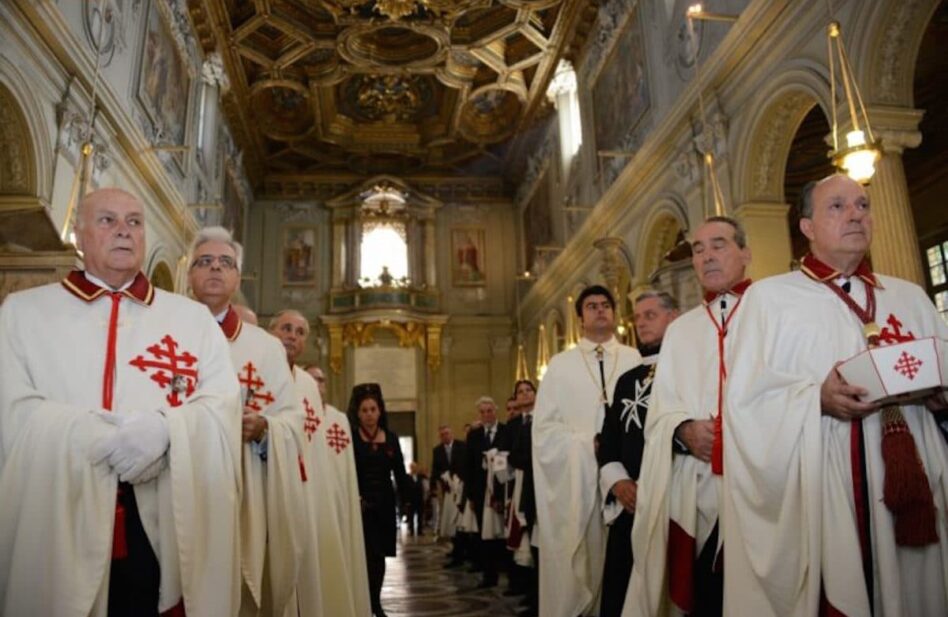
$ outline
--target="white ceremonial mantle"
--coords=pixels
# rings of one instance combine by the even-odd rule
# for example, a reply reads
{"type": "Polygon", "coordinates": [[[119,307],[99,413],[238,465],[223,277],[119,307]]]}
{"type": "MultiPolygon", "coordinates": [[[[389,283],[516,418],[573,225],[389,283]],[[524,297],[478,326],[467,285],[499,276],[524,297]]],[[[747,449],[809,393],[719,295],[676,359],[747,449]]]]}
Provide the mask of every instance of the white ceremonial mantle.
{"type": "MultiPolygon", "coordinates": [[[[604,413],[598,364],[592,343],[584,338],[575,348],[555,355],[551,360],[538,391],[533,417],[533,463],[537,509],[536,541],[540,551],[539,578],[540,613],[545,617],[568,617],[597,612],[605,552],[605,528],[599,512],[598,466],[593,443],[603,423],[604,413]]],[[[610,403],[618,377],[641,363],[641,357],[636,350],[620,344],[613,338],[604,345],[606,392],[610,403]]]]}
{"type": "Polygon", "coordinates": [[[142,524],[161,566],[160,611],[169,609],[183,597],[188,617],[234,616],[239,604],[238,520],[240,469],[240,421],[239,390],[224,335],[204,305],[157,289],[150,307],[123,297],[118,314],[113,412],[102,411],[103,373],[111,304],[107,297],[85,303],[56,283],[10,295],[0,310],[0,552],[0,615],[105,616],[118,476],[106,465],[91,465],[90,450],[118,429],[96,416],[100,413],[124,413],[138,409],[163,409],[171,437],[166,466],[156,479],[134,486],[142,524]],[[170,390],[151,377],[160,369],[147,365],[177,362],[185,351],[196,358],[194,390],[178,407],[169,405],[170,390]],[[131,364],[139,356],[141,369],[131,364]],[[149,348],[168,356],[158,357],[149,348]]]}
{"type": "MultiPolygon", "coordinates": [[[[866,346],[861,323],[832,291],[798,271],[759,282],[748,291],[735,345],[730,351],[734,367],[728,378],[728,413],[725,417],[725,496],[721,520],[729,540],[725,544],[725,613],[761,616],[808,616],[817,614],[822,589],[830,603],[849,617],[870,617],[853,506],[849,423],[821,414],[820,387],[835,363],[860,353],[866,346]]],[[[939,543],[920,548],[900,548],[895,544],[892,517],[882,500],[884,464],[881,458],[881,415],[875,412],[863,421],[875,578],[874,617],[923,617],[948,615],[948,449],[931,413],[922,405],[902,406],[902,413],[917,446],[934,497],[939,543]],[[921,591],[906,594],[905,586],[921,591]]],[[[883,289],[877,289],[876,323],[882,327],[882,345],[907,336],[948,338],[947,328],[921,288],[898,279],[879,276],[883,289]]],[[[865,306],[865,284],[855,276],[851,295],[858,305],[865,306]]]]}

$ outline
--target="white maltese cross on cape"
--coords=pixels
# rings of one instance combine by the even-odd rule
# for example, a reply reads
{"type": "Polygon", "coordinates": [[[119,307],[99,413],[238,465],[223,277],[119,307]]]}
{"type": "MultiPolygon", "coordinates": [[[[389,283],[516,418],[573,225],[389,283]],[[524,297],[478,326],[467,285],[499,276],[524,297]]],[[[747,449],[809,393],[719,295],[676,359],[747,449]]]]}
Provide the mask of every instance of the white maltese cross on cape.
{"type": "Polygon", "coordinates": [[[642,381],[635,380],[635,394],[633,399],[623,398],[621,401],[624,407],[620,415],[620,421],[624,422],[624,429],[627,434],[629,431],[631,422],[635,422],[639,430],[643,430],[643,426],[640,415],[640,410],[647,411],[649,405],[650,395],[650,388],[652,381],[652,377],[650,376],[642,381]]]}

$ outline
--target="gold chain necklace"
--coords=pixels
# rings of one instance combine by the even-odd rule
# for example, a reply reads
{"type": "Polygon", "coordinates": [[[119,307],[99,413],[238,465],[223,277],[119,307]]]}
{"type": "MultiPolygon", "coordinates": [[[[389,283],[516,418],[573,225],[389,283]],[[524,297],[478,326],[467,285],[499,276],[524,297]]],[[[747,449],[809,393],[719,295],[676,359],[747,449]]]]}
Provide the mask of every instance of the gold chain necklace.
{"type": "MultiPolygon", "coordinates": [[[[618,365],[618,349],[616,352],[614,365],[608,379],[605,384],[600,384],[600,380],[597,380],[596,377],[585,356],[585,351],[581,348],[579,349],[588,374],[596,387],[600,392],[600,402],[603,404],[607,404],[608,400],[606,392],[606,384],[611,383],[616,373],[618,365]]],[[[605,362],[606,349],[603,346],[603,362],[605,362]]]]}

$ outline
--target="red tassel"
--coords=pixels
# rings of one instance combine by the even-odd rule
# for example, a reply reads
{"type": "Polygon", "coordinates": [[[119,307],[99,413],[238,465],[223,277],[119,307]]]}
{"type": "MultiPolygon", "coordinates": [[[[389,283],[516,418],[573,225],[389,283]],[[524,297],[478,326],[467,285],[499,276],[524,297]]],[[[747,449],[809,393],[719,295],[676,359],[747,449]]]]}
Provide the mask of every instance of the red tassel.
{"type": "Polygon", "coordinates": [[[913,438],[900,414],[897,420],[883,420],[882,455],[885,463],[884,502],[894,516],[896,543],[901,546],[924,546],[938,541],[936,529],[936,512],[931,490],[913,438]]]}
{"type": "Polygon", "coordinates": [[[161,617],[186,617],[186,613],[184,603],[182,598],[177,604],[168,610],[161,613],[161,617]]]}
{"type": "Polygon", "coordinates": [[[713,474],[718,475],[723,475],[723,423],[722,414],[720,413],[714,418],[712,451],[711,458],[711,466],[713,474]]]}
{"type": "Polygon", "coordinates": [[[302,456],[298,456],[298,461],[301,479],[304,483],[308,481],[305,465],[302,456]]]}
{"type": "Polygon", "coordinates": [[[124,505],[117,501],[115,509],[112,552],[112,560],[119,560],[127,558],[128,554],[128,550],[126,538],[125,509],[124,505]]]}

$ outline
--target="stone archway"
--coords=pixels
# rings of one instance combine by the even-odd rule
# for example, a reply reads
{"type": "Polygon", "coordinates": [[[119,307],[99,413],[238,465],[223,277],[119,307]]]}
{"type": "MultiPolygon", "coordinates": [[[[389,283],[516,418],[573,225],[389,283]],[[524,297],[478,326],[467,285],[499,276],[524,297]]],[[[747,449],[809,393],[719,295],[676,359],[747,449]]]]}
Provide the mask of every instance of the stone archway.
{"type": "Polygon", "coordinates": [[[645,284],[663,264],[665,255],[675,246],[679,233],[687,231],[688,225],[684,207],[681,201],[673,197],[665,197],[654,206],[642,226],[638,241],[635,259],[635,270],[632,277],[635,286],[645,284]]]}
{"type": "Polygon", "coordinates": [[[170,268],[166,262],[160,260],[153,268],[149,277],[153,285],[158,288],[174,294],[174,277],[170,268]]]}
{"type": "Polygon", "coordinates": [[[754,112],[744,117],[736,134],[744,136],[736,149],[735,182],[735,216],[744,225],[753,257],[748,273],[754,280],[789,271],[793,255],[788,215],[790,208],[785,191],[787,165],[792,145],[804,120],[815,108],[826,109],[829,92],[826,66],[807,60],[793,60],[768,83],[759,88],[760,94],[746,106],[754,112]]]}
{"type": "MultiPolygon", "coordinates": [[[[642,226],[637,246],[635,275],[630,282],[626,297],[633,296],[648,288],[653,288],[668,292],[686,306],[692,305],[700,296],[687,255],[670,255],[689,228],[687,215],[682,201],[676,196],[664,196],[654,207],[642,226]]],[[[631,318],[628,325],[631,329],[631,318]]]]}

